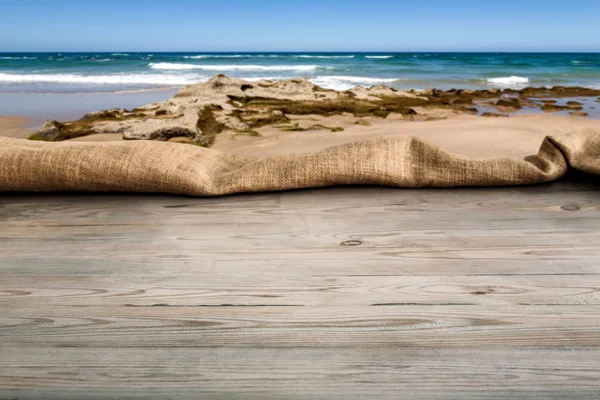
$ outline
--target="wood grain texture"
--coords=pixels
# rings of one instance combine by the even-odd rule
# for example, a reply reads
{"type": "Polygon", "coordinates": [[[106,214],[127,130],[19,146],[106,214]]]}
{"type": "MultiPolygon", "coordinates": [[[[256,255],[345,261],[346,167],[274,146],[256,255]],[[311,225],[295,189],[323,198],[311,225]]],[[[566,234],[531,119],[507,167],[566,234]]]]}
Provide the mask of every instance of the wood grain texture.
{"type": "Polygon", "coordinates": [[[600,185],[575,181],[520,188],[431,190],[401,190],[374,188],[340,188],[207,199],[165,196],[57,194],[53,195],[2,195],[0,202],[0,399],[284,398],[291,399],[408,398],[412,399],[483,398],[600,398],[600,185]]]}

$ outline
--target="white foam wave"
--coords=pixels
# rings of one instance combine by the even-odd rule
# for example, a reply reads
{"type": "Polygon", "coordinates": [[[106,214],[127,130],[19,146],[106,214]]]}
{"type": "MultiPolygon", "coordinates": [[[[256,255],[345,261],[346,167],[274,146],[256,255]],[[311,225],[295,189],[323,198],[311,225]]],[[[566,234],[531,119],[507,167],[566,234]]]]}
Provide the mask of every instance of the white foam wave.
{"type": "Polygon", "coordinates": [[[328,59],[351,59],[356,57],[354,55],[344,56],[334,56],[316,55],[296,55],[295,58],[301,58],[328,59]]]}
{"type": "Polygon", "coordinates": [[[511,76],[512,77],[507,77],[491,78],[487,80],[488,84],[497,85],[524,85],[529,84],[529,80],[527,77],[511,76]]]}
{"type": "Polygon", "coordinates": [[[395,57],[393,56],[365,56],[365,58],[370,59],[389,59],[395,57]]]}
{"type": "Polygon", "coordinates": [[[379,84],[390,84],[399,80],[396,78],[376,78],[352,76],[320,76],[310,80],[314,84],[326,88],[337,90],[347,90],[359,85],[368,87],[379,84]]]}
{"type": "Polygon", "coordinates": [[[130,56],[130,54],[126,53],[122,53],[117,52],[110,54],[113,56],[130,56]]]}
{"type": "Polygon", "coordinates": [[[183,56],[183,58],[190,59],[198,59],[217,58],[239,58],[248,57],[244,55],[196,55],[194,56],[183,56]]]}
{"type": "Polygon", "coordinates": [[[38,58],[36,57],[0,57],[0,59],[5,60],[33,60],[38,58]]]}
{"type": "Polygon", "coordinates": [[[208,77],[193,75],[144,74],[103,75],[56,74],[22,74],[0,73],[0,82],[5,83],[51,83],[74,84],[115,85],[163,85],[178,86],[207,81],[208,77]]]}
{"type": "Polygon", "coordinates": [[[189,64],[167,63],[149,63],[150,68],[160,70],[192,70],[196,69],[200,70],[217,71],[313,71],[319,68],[328,68],[315,65],[274,65],[270,66],[254,65],[201,65],[189,64]]]}

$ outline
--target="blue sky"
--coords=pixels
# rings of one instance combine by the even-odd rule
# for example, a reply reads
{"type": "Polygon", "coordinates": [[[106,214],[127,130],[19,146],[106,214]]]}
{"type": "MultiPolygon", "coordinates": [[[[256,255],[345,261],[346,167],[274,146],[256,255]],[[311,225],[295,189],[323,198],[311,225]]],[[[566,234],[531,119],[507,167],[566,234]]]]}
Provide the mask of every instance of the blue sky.
{"type": "Polygon", "coordinates": [[[298,1],[230,0],[0,0],[0,51],[290,51],[587,51],[600,52],[600,0],[410,0],[302,0],[298,1]]]}

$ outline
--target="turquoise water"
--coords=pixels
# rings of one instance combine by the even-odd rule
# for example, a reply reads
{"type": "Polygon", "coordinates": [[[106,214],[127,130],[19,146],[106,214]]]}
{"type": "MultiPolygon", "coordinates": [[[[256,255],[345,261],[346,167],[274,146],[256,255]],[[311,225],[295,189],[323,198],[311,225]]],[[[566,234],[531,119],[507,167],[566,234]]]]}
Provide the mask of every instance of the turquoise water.
{"type": "Polygon", "coordinates": [[[575,85],[600,89],[600,53],[527,54],[523,53],[212,53],[196,52],[192,53],[0,53],[0,93],[74,93],[119,92],[173,88],[204,81],[219,73],[252,80],[298,77],[306,78],[323,87],[342,90],[355,86],[387,85],[399,89],[422,88],[471,88],[476,89],[536,86],[575,85]]]}

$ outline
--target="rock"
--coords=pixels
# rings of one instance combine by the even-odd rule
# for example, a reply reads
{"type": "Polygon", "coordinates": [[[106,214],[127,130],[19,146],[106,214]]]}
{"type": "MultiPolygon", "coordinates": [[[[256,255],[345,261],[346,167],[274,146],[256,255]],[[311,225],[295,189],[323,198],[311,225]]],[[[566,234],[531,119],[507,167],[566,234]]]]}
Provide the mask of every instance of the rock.
{"type": "Polygon", "coordinates": [[[493,95],[499,95],[503,92],[499,89],[497,88],[493,88],[489,90],[489,93],[493,95]]]}
{"type": "Polygon", "coordinates": [[[517,109],[521,109],[522,107],[518,99],[513,97],[504,97],[495,102],[496,106],[499,106],[507,108],[517,109]]]}
{"type": "Polygon", "coordinates": [[[110,119],[117,119],[122,118],[124,114],[128,112],[127,110],[119,108],[112,109],[92,112],[85,115],[80,120],[90,120],[101,119],[105,120],[110,119]]]}
{"type": "Polygon", "coordinates": [[[64,126],[63,124],[57,121],[53,120],[48,120],[38,131],[35,136],[42,140],[50,140],[48,141],[55,140],[59,136],[64,126]]]}
{"type": "Polygon", "coordinates": [[[585,117],[589,115],[588,113],[581,111],[574,111],[569,114],[576,117],[585,117]]]}
{"type": "Polygon", "coordinates": [[[510,116],[507,114],[494,113],[490,112],[486,112],[481,115],[484,117],[499,117],[506,118],[510,116]]]}
{"type": "Polygon", "coordinates": [[[415,91],[411,91],[411,93],[412,93],[423,96],[437,96],[438,92],[438,90],[434,88],[430,88],[428,89],[421,90],[415,91]]]}
{"type": "Polygon", "coordinates": [[[600,103],[600,98],[599,98],[595,100],[596,102],[600,103]]]}
{"type": "Polygon", "coordinates": [[[567,107],[554,104],[544,104],[541,109],[545,112],[558,112],[563,111],[568,108],[567,107]]]}
{"type": "Polygon", "coordinates": [[[566,107],[569,109],[574,110],[582,110],[583,108],[583,103],[582,103],[575,101],[569,101],[566,103],[566,107]]]}
{"type": "Polygon", "coordinates": [[[123,138],[126,140],[137,140],[141,139],[148,140],[167,141],[173,138],[178,137],[185,137],[191,139],[196,138],[196,132],[189,129],[176,126],[167,127],[158,129],[140,136],[130,135],[125,134],[123,138]]]}

